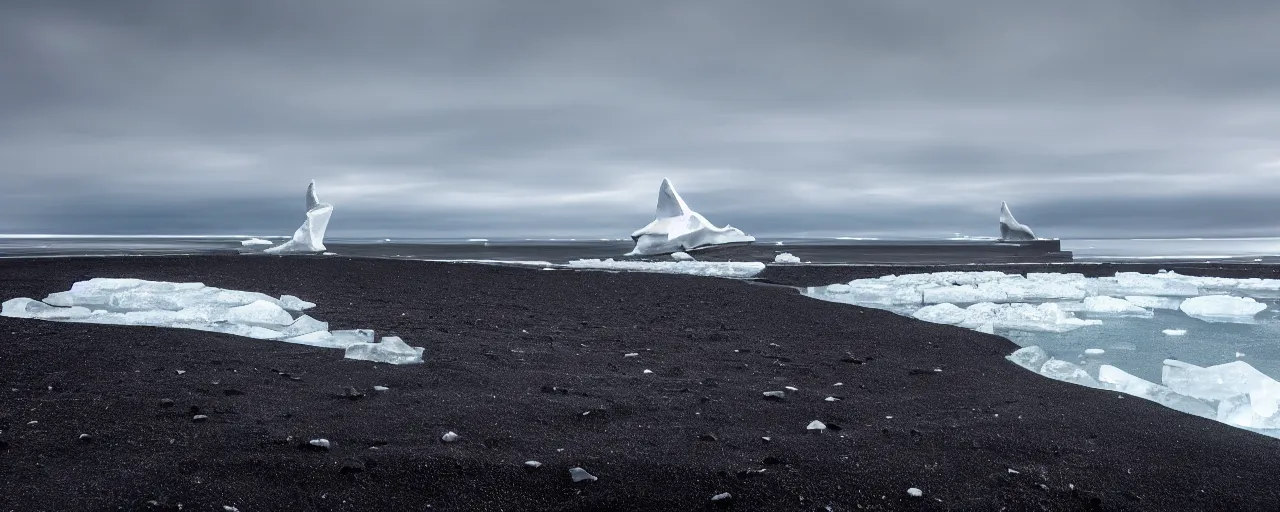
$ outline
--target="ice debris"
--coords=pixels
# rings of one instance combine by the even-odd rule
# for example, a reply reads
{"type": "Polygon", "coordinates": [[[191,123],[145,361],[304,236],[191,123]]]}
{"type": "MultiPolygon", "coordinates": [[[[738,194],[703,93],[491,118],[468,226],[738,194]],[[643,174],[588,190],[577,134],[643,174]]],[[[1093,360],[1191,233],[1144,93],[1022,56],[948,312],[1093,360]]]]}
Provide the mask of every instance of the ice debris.
{"type": "Polygon", "coordinates": [[[799,257],[795,256],[788,252],[784,252],[775,256],[774,263],[797,264],[801,263],[801,259],[799,257]]]}
{"type": "Polygon", "coordinates": [[[915,498],[919,498],[923,496],[923,491],[917,488],[912,487],[907,490],[907,494],[911,497],[915,498]]]}
{"type": "Polygon", "coordinates": [[[691,261],[655,262],[637,261],[618,261],[611,258],[605,260],[595,259],[586,259],[572,260],[567,263],[567,268],[605,270],[634,271],[683,274],[714,277],[746,278],[755,276],[765,269],[765,264],[757,262],[713,262],[691,261]]]}
{"type": "Polygon", "coordinates": [[[409,362],[421,362],[421,349],[405,348],[393,342],[389,345],[375,344],[374,331],[365,329],[329,331],[329,325],[301,312],[316,306],[293,295],[284,295],[277,299],[264,294],[210,287],[198,282],[182,283],[127,279],[95,278],[74,283],[69,291],[52,293],[42,301],[25,298],[11,299],[0,305],[0,316],[83,323],[181,328],[224,333],[264,340],[274,340],[320,347],[345,349],[360,346],[346,357],[402,364],[409,362]]]}
{"type": "Polygon", "coordinates": [[[1037,238],[1029,227],[1017,222],[1006,203],[1002,201],[999,220],[999,224],[1002,240],[1025,241],[1034,240],[1037,238]]]}
{"type": "Polygon", "coordinates": [[[676,261],[695,261],[695,258],[687,253],[682,251],[679,251],[671,254],[672,259],[676,261]]]}
{"type": "Polygon", "coordinates": [[[1084,354],[1089,355],[1101,355],[1105,353],[1105,350],[1096,348],[1085,349],[1084,354]]]}
{"type": "Polygon", "coordinates": [[[598,478],[591,474],[581,467],[570,468],[569,472],[573,482],[594,481],[598,480],[598,478]]]}
{"type": "Polygon", "coordinates": [[[447,443],[452,443],[458,441],[460,438],[460,436],[454,432],[450,431],[442,435],[441,441],[447,443]]]}
{"type": "Polygon", "coordinates": [[[349,359],[362,360],[395,364],[411,364],[422,363],[423,347],[411,347],[400,338],[396,336],[384,336],[379,343],[357,343],[346,347],[345,358],[349,359]]]}
{"type": "Polygon", "coordinates": [[[242,246],[248,246],[271,245],[275,245],[271,241],[259,238],[252,238],[245,240],[241,241],[242,246]]]}
{"type": "Polygon", "coordinates": [[[809,424],[807,425],[806,430],[813,431],[824,431],[828,428],[824,423],[818,420],[814,420],[809,424]]]}
{"type": "Polygon", "coordinates": [[[302,253],[318,253],[326,251],[323,241],[333,209],[332,205],[320,202],[315,189],[314,179],[308,186],[306,194],[306,218],[301,226],[295,232],[290,240],[279,246],[268,248],[264,252],[271,254],[302,253]]]}
{"type": "Polygon", "coordinates": [[[1161,332],[1168,336],[1183,336],[1188,332],[1184,329],[1166,329],[1161,332]]]}
{"type": "Polygon", "coordinates": [[[668,179],[664,179],[660,186],[654,220],[646,226],[634,232],[630,237],[637,243],[629,255],[654,255],[693,250],[716,245],[754,242],[755,238],[744,233],[738,229],[727,225],[722,228],[712,225],[705,217],[689,208],[668,179]]]}

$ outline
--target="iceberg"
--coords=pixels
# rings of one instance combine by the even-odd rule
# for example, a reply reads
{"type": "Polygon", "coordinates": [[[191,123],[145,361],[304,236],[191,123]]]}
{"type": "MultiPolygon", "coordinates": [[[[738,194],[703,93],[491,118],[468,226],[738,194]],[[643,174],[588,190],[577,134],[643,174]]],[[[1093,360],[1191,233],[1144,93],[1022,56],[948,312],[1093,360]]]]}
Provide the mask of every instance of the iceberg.
{"type": "Polygon", "coordinates": [[[705,217],[689,208],[676,191],[668,179],[664,179],[660,186],[656,208],[655,220],[633,233],[631,237],[636,244],[628,256],[646,256],[685,252],[717,245],[754,242],[755,238],[729,225],[722,228],[712,225],[705,217]]]}
{"type": "Polygon", "coordinates": [[[1001,240],[1008,240],[1025,241],[1034,240],[1037,238],[1029,227],[1016,221],[1007,204],[1002,201],[999,221],[1001,236],[1001,240]]]}
{"type": "Polygon", "coordinates": [[[1266,304],[1258,302],[1254,298],[1222,295],[1211,295],[1189,298],[1182,302],[1179,308],[1188,316],[1208,322],[1231,323],[1249,323],[1253,321],[1255,315],[1268,308],[1266,304]]]}
{"type": "Polygon", "coordinates": [[[315,189],[315,183],[313,179],[308,187],[306,194],[306,219],[303,223],[295,232],[292,239],[281,245],[265,249],[264,252],[271,254],[300,253],[318,253],[326,250],[323,241],[333,209],[332,205],[320,202],[315,189]]]}

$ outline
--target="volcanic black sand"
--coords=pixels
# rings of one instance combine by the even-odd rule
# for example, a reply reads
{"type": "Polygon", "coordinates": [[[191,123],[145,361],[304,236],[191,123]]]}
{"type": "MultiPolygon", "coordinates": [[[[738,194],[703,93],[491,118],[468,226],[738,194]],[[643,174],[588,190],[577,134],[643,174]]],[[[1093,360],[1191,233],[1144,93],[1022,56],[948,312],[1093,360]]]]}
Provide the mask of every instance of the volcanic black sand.
{"type": "Polygon", "coordinates": [[[299,296],[320,305],[309,313],[337,329],[370,327],[427,348],[425,365],[391,366],[342,359],[340,351],[183,330],[0,319],[0,510],[35,510],[280,510],[674,510],[1035,509],[1274,510],[1280,501],[1278,440],[1169,410],[1148,401],[1048,380],[1003,359],[1017,347],[1003,338],[802,297],[794,289],[729,280],[665,275],[562,271],[382,260],[205,256],[189,257],[19,260],[0,261],[0,299],[44,296],[91,277],[133,277],[299,296]],[[567,469],[580,465],[599,480],[573,484],[567,469]],[[332,441],[328,452],[299,447],[315,437],[332,441]],[[805,432],[814,419],[833,428],[823,435],[805,432]],[[761,394],[795,386],[780,402],[761,394]],[[456,444],[439,441],[447,430],[462,435],[456,444]],[[355,387],[363,396],[343,397],[345,387],[355,387]],[[728,492],[733,498],[712,503],[711,496],[728,492]]]}

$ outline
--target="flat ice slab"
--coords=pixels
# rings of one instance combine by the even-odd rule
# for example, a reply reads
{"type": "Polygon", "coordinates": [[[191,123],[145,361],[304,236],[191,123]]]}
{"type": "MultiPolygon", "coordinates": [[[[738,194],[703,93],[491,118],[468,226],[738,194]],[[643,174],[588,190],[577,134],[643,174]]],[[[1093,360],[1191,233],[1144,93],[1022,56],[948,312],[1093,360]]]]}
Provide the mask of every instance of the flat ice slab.
{"type": "Polygon", "coordinates": [[[347,349],[348,358],[385,362],[395,364],[421,363],[422,348],[408,347],[400,338],[384,337],[383,343],[375,344],[373,330],[329,331],[329,325],[301,312],[316,305],[287,294],[277,298],[260,293],[222,289],[198,283],[181,283],[126,279],[96,278],[72,284],[70,291],[52,293],[42,301],[26,298],[11,299],[0,305],[0,316],[69,322],[180,328],[224,333],[257,339],[274,340],[321,347],[347,349]],[[367,346],[352,353],[352,346],[367,346]]]}
{"type": "Polygon", "coordinates": [[[652,262],[636,261],[616,261],[611,258],[606,260],[594,259],[586,259],[574,260],[567,263],[567,268],[626,271],[634,271],[683,274],[702,276],[744,278],[752,277],[765,270],[765,264],[757,262],[719,262],[685,261],[652,262]]]}
{"type": "Polygon", "coordinates": [[[675,252],[686,252],[716,245],[754,242],[755,238],[732,226],[716,227],[702,215],[688,207],[668,179],[664,179],[660,186],[655,213],[655,220],[630,235],[637,244],[629,254],[638,256],[668,254],[675,252]]]}

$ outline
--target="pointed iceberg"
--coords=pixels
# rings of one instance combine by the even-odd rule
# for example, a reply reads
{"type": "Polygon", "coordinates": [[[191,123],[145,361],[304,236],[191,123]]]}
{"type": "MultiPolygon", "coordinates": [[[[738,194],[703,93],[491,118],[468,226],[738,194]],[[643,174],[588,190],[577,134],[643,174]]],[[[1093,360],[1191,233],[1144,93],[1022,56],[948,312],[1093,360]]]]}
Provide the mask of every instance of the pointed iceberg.
{"type": "Polygon", "coordinates": [[[333,209],[332,205],[320,202],[315,189],[315,181],[312,180],[306,192],[306,219],[294,234],[291,240],[279,246],[268,248],[264,252],[271,254],[298,253],[318,253],[326,250],[323,241],[333,209]]]}
{"type": "Polygon", "coordinates": [[[1001,234],[1001,240],[1010,240],[1025,241],[1034,240],[1037,238],[1029,227],[1016,221],[1007,204],[1002,201],[999,221],[1001,234]]]}
{"type": "Polygon", "coordinates": [[[755,238],[729,225],[722,228],[712,225],[705,217],[689,208],[668,179],[664,179],[660,186],[654,221],[632,234],[632,238],[636,243],[635,247],[629,255],[657,255],[691,251],[715,245],[755,242],[755,238]]]}

